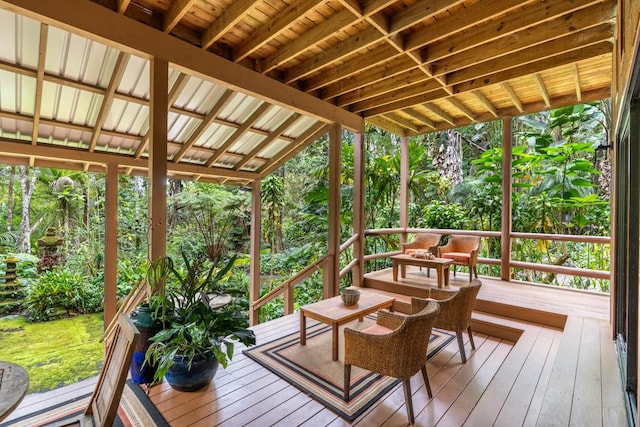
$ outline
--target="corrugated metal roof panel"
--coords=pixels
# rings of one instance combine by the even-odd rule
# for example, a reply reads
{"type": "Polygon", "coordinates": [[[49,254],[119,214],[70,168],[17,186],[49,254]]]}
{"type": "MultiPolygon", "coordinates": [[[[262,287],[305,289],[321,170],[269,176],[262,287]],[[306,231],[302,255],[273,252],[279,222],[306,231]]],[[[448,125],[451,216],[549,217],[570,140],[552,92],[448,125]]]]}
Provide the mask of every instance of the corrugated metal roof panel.
{"type": "Polygon", "coordinates": [[[117,88],[118,92],[124,93],[149,100],[150,82],[150,65],[148,60],[136,56],[130,55],[127,62],[122,78],[117,88]]]}

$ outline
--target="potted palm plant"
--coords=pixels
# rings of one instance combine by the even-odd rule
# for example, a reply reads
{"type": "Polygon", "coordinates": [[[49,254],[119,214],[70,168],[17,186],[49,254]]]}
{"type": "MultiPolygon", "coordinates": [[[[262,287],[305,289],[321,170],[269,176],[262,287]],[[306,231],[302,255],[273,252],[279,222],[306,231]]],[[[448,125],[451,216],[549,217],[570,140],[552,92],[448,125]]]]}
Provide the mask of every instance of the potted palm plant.
{"type": "Polygon", "coordinates": [[[255,344],[255,334],[248,328],[248,318],[238,301],[245,291],[224,285],[235,258],[224,261],[221,253],[211,263],[204,252],[190,259],[183,251],[184,270],[177,269],[171,257],[163,257],[153,262],[149,267],[147,278],[154,292],[149,301],[155,315],[163,324],[163,329],[150,338],[151,344],[146,353],[145,362],[157,367],[154,381],[161,381],[163,376],[173,388],[183,391],[195,391],[209,384],[221,364],[225,368],[233,355],[234,343],[240,342],[248,346],[255,344]]]}

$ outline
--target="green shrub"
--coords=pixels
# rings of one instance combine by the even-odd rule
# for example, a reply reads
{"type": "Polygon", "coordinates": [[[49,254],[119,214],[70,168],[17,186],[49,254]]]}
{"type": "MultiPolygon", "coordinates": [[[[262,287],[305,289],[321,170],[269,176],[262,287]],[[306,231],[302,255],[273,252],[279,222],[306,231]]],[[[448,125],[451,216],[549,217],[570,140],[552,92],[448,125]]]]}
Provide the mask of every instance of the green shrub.
{"type": "Polygon", "coordinates": [[[454,203],[445,204],[445,203],[436,200],[425,206],[422,211],[423,215],[420,222],[419,227],[439,229],[465,229],[466,223],[466,217],[464,208],[458,204],[454,203]]]}
{"type": "Polygon", "coordinates": [[[58,269],[42,274],[27,287],[24,305],[29,314],[29,319],[33,321],[44,321],[73,314],[94,312],[102,309],[102,289],[81,275],[58,269]]]}

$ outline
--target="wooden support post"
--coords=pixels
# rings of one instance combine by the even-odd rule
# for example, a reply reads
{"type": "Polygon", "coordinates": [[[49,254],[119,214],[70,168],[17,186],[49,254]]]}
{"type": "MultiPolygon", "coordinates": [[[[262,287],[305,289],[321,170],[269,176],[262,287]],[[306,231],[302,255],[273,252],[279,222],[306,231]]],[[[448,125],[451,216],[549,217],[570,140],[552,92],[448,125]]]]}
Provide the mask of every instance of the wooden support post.
{"type": "Polygon", "coordinates": [[[359,238],[354,242],[353,251],[353,257],[358,260],[352,271],[353,285],[358,286],[362,285],[365,269],[364,261],[365,247],[364,185],[365,146],[364,135],[364,128],[358,133],[354,134],[354,180],[353,221],[353,233],[358,234],[359,238]]]}
{"type": "MultiPolygon", "coordinates": [[[[250,233],[250,290],[249,288],[250,305],[260,298],[260,247],[261,225],[261,180],[255,180],[252,184],[251,228],[250,233]]],[[[249,313],[249,321],[251,326],[255,325],[259,323],[259,316],[260,310],[252,307],[249,313]]]]}
{"type": "Polygon", "coordinates": [[[150,92],[149,135],[150,133],[148,178],[149,182],[149,257],[151,261],[166,255],[166,191],[167,169],[167,131],[168,109],[168,64],[166,60],[153,57],[151,61],[150,92]]]}
{"type": "Polygon", "coordinates": [[[106,170],[106,187],[105,214],[104,279],[104,323],[105,327],[110,324],[116,315],[117,311],[117,239],[118,217],[118,165],[113,163],[108,163],[106,170]]]}
{"type": "Polygon", "coordinates": [[[501,251],[501,280],[510,281],[511,242],[512,220],[512,126],[511,117],[505,117],[502,122],[503,128],[503,147],[502,168],[503,172],[502,177],[502,198],[501,251]]]}
{"type": "Polygon", "coordinates": [[[409,156],[408,137],[401,137],[400,142],[400,219],[400,227],[405,231],[400,234],[400,244],[405,243],[407,239],[406,229],[408,226],[408,208],[409,200],[408,187],[409,165],[409,156]]]}
{"type": "Polygon", "coordinates": [[[329,139],[329,190],[328,213],[328,235],[327,252],[328,258],[327,267],[328,273],[327,282],[324,287],[323,292],[323,298],[333,297],[339,294],[340,283],[339,272],[340,220],[340,195],[341,159],[341,124],[335,123],[330,130],[329,139]]]}

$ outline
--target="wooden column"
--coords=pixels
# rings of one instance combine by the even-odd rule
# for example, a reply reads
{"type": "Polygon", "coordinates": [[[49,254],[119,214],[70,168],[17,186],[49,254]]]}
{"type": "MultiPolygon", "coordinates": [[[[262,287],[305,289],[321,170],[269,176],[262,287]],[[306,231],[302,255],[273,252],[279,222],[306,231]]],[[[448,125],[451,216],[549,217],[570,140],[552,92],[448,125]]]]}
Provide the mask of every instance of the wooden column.
{"type": "MultiPolygon", "coordinates": [[[[250,305],[260,298],[260,247],[261,225],[261,180],[255,180],[252,184],[251,228],[250,233],[250,287],[249,291],[250,305]]],[[[251,326],[255,325],[259,323],[259,309],[250,308],[249,315],[249,321],[251,326]]]]}
{"type": "Polygon", "coordinates": [[[409,155],[408,138],[404,137],[401,137],[400,142],[400,219],[400,228],[404,229],[405,231],[400,234],[400,243],[405,243],[407,235],[406,230],[408,226],[408,206],[409,202],[408,187],[409,165],[409,155]]]}
{"type": "Polygon", "coordinates": [[[512,220],[512,126],[511,117],[505,117],[502,122],[503,132],[503,140],[502,145],[503,149],[502,166],[503,173],[502,176],[502,221],[501,228],[502,232],[501,239],[501,279],[505,281],[510,281],[511,242],[512,220]]]}
{"type": "Polygon", "coordinates": [[[341,165],[341,125],[337,123],[330,129],[329,140],[329,190],[328,213],[328,237],[327,250],[328,260],[326,264],[325,278],[323,289],[323,298],[333,297],[339,294],[340,281],[339,276],[339,257],[340,235],[340,187],[341,165]]]}
{"type": "Polygon", "coordinates": [[[158,58],[151,58],[150,92],[149,133],[150,137],[149,148],[149,167],[148,171],[149,189],[149,258],[150,262],[166,254],[166,191],[167,169],[167,130],[168,108],[168,61],[158,58]]]}
{"type": "Polygon", "coordinates": [[[364,128],[361,132],[354,135],[354,178],[353,223],[353,233],[359,235],[358,239],[354,242],[353,251],[353,257],[359,261],[352,270],[353,285],[358,286],[362,285],[365,268],[364,262],[365,238],[364,193],[364,176],[365,154],[364,128]]]}
{"type": "Polygon", "coordinates": [[[118,199],[118,165],[110,162],[107,166],[105,184],[106,188],[105,207],[105,220],[104,275],[104,321],[105,327],[110,324],[117,311],[117,243],[118,199]]]}

